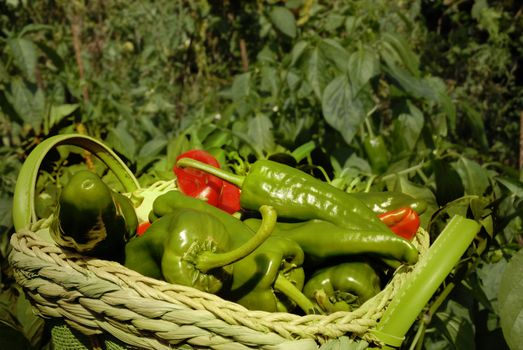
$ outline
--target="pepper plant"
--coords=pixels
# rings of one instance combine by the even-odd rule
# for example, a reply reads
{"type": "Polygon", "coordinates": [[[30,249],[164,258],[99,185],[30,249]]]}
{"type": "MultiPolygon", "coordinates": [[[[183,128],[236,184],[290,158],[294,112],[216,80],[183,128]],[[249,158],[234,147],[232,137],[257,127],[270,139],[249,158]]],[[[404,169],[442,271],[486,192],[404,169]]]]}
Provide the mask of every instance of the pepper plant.
{"type": "MultiPolygon", "coordinates": [[[[312,0],[231,2],[123,2],[56,1],[51,3],[10,0],[0,3],[0,157],[0,183],[2,279],[3,339],[38,348],[44,340],[42,323],[33,317],[22,294],[14,286],[6,263],[9,235],[13,230],[10,209],[16,175],[29,152],[46,137],[75,130],[105,140],[125,161],[144,186],[171,177],[176,158],[189,149],[205,149],[213,152],[223,168],[244,176],[257,159],[281,159],[342,190],[353,193],[388,190],[406,193],[429,204],[419,219],[435,239],[455,213],[481,223],[481,232],[407,334],[404,347],[447,348],[515,347],[522,332],[516,322],[521,300],[513,299],[518,287],[522,225],[523,187],[517,161],[519,118],[522,108],[521,67],[523,15],[517,1],[332,1],[328,3],[312,0]]],[[[108,183],[112,180],[84,153],[73,150],[55,155],[38,183],[37,212],[45,217],[65,178],[80,168],[95,167],[108,183]]],[[[338,345],[348,345],[347,338],[338,345]]]]}

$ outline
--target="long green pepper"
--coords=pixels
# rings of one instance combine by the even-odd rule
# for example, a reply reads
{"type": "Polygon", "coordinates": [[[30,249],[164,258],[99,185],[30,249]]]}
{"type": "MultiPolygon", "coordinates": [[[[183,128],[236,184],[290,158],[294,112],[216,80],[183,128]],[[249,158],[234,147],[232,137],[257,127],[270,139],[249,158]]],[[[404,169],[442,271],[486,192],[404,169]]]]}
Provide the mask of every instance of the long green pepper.
{"type": "Polygon", "coordinates": [[[377,218],[376,214],[357,198],[343,191],[304,172],[289,166],[269,160],[258,160],[251,167],[247,176],[240,176],[208,165],[189,158],[184,158],[177,161],[177,166],[184,167],[192,167],[204,171],[228,181],[241,188],[240,204],[243,209],[256,210],[263,204],[271,205],[278,213],[279,217],[301,220],[318,219],[328,221],[348,229],[371,231],[393,235],[389,228],[377,218]]]}
{"type": "Polygon", "coordinates": [[[415,211],[419,215],[423,214],[426,210],[428,205],[427,202],[422,199],[415,198],[403,192],[391,191],[373,191],[369,192],[354,192],[350,195],[360,200],[376,214],[382,214],[397,209],[405,207],[409,207],[415,211]]]}
{"type": "MultiPolygon", "coordinates": [[[[346,229],[327,221],[315,219],[302,222],[277,222],[272,235],[286,237],[297,242],[304,251],[306,258],[306,264],[310,266],[329,259],[364,254],[370,254],[408,264],[415,264],[418,259],[418,250],[411,242],[399,236],[380,233],[346,229]]],[[[261,220],[254,218],[244,220],[245,224],[256,231],[261,225],[261,220]]]]}

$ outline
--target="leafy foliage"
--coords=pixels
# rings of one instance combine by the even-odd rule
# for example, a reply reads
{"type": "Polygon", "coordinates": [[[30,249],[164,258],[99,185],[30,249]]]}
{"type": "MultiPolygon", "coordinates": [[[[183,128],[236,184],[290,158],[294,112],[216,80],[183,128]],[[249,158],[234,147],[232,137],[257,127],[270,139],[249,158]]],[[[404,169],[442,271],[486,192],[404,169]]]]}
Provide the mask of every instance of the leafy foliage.
{"type": "Polygon", "coordinates": [[[522,327],[521,325],[522,319],[521,315],[523,311],[523,303],[521,299],[518,295],[522,287],[521,277],[523,261],[523,254],[520,250],[510,261],[504,271],[499,289],[498,300],[499,298],[499,311],[501,322],[501,327],[507,341],[511,348],[517,348],[521,343],[523,335],[521,331],[522,327]]]}
{"type": "MultiPolygon", "coordinates": [[[[298,166],[346,191],[395,190],[426,200],[430,207],[421,220],[435,238],[450,215],[459,213],[478,220],[484,228],[462,261],[428,305],[424,315],[407,336],[404,347],[424,345],[427,349],[511,346],[523,333],[514,320],[497,300],[499,279],[519,249],[523,230],[523,186],[518,168],[519,116],[522,110],[521,68],[523,19],[521,6],[515,1],[317,1],[313,0],[196,2],[82,1],[29,2],[13,0],[0,3],[0,157],[0,208],[0,255],[2,259],[2,293],[11,298],[14,284],[7,267],[8,241],[13,230],[10,209],[17,172],[31,148],[47,136],[74,131],[98,137],[115,149],[145,186],[159,179],[170,178],[175,156],[193,147],[213,150],[223,165],[244,174],[254,159],[294,155],[298,166]],[[365,141],[377,135],[382,138],[386,164],[377,168],[365,141]]],[[[36,205],[41,215],[46,216],[60,186],[59,177],[68,173],[58,169],[89,166],[92,160],[87,154],[61,151],[46,170],[37,188],[44,194],[36,205]]],[[[18,332],[34,346],[39,345],[37,326],[31,327],[10,309],[1,332],[18,332]]]]}

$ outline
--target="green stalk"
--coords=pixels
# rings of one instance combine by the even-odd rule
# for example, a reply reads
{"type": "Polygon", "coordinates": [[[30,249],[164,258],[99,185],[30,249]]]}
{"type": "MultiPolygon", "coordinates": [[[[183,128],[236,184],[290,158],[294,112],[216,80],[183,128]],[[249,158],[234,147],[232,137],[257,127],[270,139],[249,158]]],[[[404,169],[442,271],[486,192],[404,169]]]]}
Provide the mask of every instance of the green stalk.
{"type": "Polygon", "coordinates": [[[273,288],[286,296],[291,300],[307,314],[316,314],[318,313],[312,301],[307,298],[300,290],[285,277],[280,273],[276,279],[274,283],[273,288]]]}
{"type": "Polygon", "coordinates": [[[298,162],[299,162],[310,154],[316,147],[316,145],[314,141],[310,141],[304,144],[303,144],[295,149],[291,154],[296,160],[298,162]]]}
{"type": "Polygon", "coordinates": [[[379,179],[383,182],[386,181],[391,180],[395,177],[399,175],[408,174],[416,171],[419,169],[423,168],[424,165],[425,167],[425,162],[421,162],[423,163],[418,164],[402,170],[394,173],[388,174],[384,176],[379,179]]]}
{"type": "Polygon", "coordinates": [[[127,192],[132,192],[140,187],[138,181],[120,158],[109,148],[98,140],[88,136],[77,134],[66,134],[53,136],[44,140],[33,149],[23,164],[20,170],[15,187],[13,199],[13,222],[16,230],[29,226],[32,222],[36,222],[37,218],[34,206],[36,183],[41,165],[48,152],[61,145],[72,145],[80,147],[90,152],[100,159],[116,176],[127,192]]]}
{"type": "Polygon", "coordinates": [[[238,247],[230,251],[222,253],[216,253],[209,251],[202,252],[197,256],[195,265],[197,269],[205,273],[213,269],[229,265],[249,255],[263,243],[273,233],[277,218],[276,211],[272,207],[265,205],[259,208],[262,216],[261,225],[253,237],[238,247]]]}
{"type": "Polygon", "coordinates": [[[245,177],[243,176],[234,174],[222,169],[204,163],[190,158],[181,158],[176,164],[176,166],[181,167],[191,167],[208,173],[222,179],[235,185],[241,188],[245,177]]]}
{"type": "Polygon", "coordinates": [[[426,256],[416,266],[409,278],[396,293],[396,297],[390,303],[373,333],[381,341],[390,346],[399,347],[403,341],[405,335],[423,309],[440,285],[451,271],[469,246],[480,229],[480,225],[476,221],[457,215],[451,219],[430,248],[426,256]]]}
{"type": "Polygon", "coordinates": [[[438,296],[432,304],[427,312],[420,318],[418,330],[412,342],[409,350],[422,349],[423,347],[423,341],[425,334],[425,332],[432,319],[433,315],[437,312],[438,309],[447,298],[457,284],[451,282],[446,285],[443,291],[438,296]]]}

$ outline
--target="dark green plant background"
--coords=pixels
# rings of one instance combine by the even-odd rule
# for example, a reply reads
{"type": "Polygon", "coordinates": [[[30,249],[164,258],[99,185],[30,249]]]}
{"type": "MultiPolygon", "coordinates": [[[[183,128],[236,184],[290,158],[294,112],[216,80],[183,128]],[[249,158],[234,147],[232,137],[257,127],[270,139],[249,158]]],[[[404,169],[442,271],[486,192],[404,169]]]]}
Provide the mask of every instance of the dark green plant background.
{"type": "MultiPolygon", "coordinates": [[[[523,6],[517,1],[416,0],[334,1],[302,0],[212,1],[93,1],[1,0],[0,5],[0,260],[2,264],[0,304],[0,343],[10,341],[11,348],[48,348],[48,336],[42,322],[33,316],[23,295],[15,284],[7,263],[10,236],[13,232],[10,207],[18,170],[31,149],[47,136],[76,131],[100,138],[116,150],[144,185],[170,176],[174,158],[188,148],[213,146],[227,151],[222,160],[241,173],[252,160],[295,151],[314,174],[349,192],[367,190],[399,190],[429,201],[431,210],[421,219],[434,237],[451,214],[459,213],[482,222],[483,230],[456,269],[434,297],[419,323],[414,324],[404,343],[404,348],[449,349],[518,348],[522,336],[521,315],[523,296],[507,304],[507,288],[521,288],[522,259],[511,259],[522,247],[523,188],[520,158],[520,132],[523,109],[523,6]]],[[[39,186],[44,189],[37,205],[44,216],[57,191],[57,168],[49,168],[39,186]]],[[[60,167],[70,166],[62,158],[60,167]]]]}

